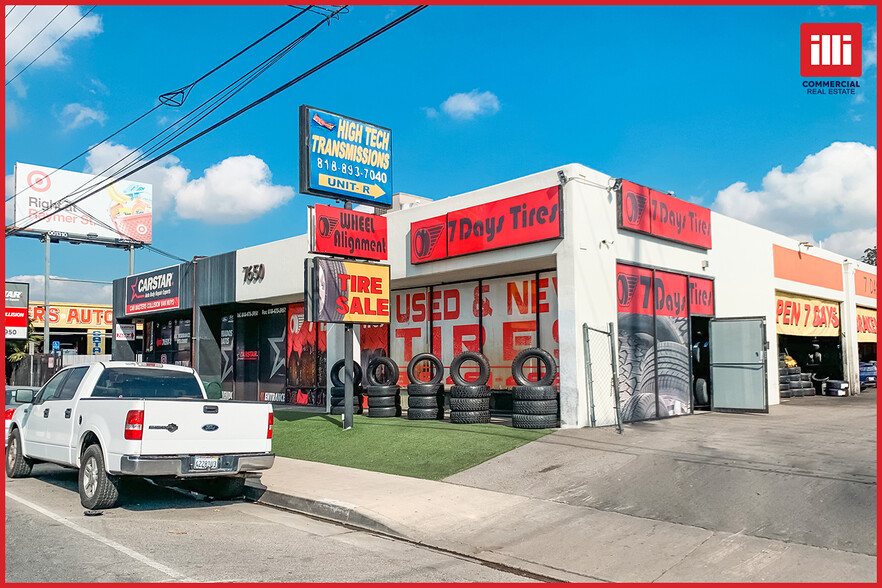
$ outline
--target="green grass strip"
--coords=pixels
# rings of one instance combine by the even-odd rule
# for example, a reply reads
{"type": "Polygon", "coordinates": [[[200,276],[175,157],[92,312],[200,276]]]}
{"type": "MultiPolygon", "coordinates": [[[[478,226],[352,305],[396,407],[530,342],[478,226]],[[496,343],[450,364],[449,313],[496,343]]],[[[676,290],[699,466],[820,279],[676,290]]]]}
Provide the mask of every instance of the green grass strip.
{"type": "Polygon", "coordinates": [[[279,410],[274,413],[273,451],[279,456],[430,480],[438,480],[475,466],[552,432],[555,429],[517,429],[498,424],[454,424],[444,421],[413,421],[402,418],[370,418],[355,414],[352,429],[343,431],[342,416],[279,410]]]}

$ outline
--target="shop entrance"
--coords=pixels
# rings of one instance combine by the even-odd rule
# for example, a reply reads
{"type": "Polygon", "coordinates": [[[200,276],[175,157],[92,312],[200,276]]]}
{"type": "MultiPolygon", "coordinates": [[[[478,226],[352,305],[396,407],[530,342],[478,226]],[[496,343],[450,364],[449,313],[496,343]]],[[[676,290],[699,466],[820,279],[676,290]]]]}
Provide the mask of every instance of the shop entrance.
{"type": "Polygon", "coordinates": [[[766,322],[764,317],[747,317],[743,318],[715,318],[709,320],[709,336],[710,382],[715,391],[710,403],[712,411],[723,412],[768,412],[766,352],[766,322]]]}
{"type": "Polygon", "coordinates": [[[801,336],[797,335],[778,335],[779,350],[794,359],[801,373],[810,373],[814,381],[827,379],[838,380],[843,380],[843,361],[840,337],[801,336]]]}
{"type": "Polygon", "coordinates": [[[693,409],[703,411],[710,410],[712,391],[710,385],[709,336],[709,317],[701,316],[691,316],[690,323],[691,358],[692,375],[693,409]]]}

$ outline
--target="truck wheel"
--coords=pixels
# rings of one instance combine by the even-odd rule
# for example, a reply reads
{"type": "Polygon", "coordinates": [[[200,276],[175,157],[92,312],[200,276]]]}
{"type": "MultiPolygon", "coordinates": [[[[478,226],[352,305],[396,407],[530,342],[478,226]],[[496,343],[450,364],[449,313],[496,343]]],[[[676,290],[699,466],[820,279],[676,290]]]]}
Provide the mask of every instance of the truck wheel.
{"type": "Polygon", "coordinates": [[[82,506],[90,510],[112,508],[118,503],[119,497],[120,477],[106,473],[103,455],[99,445],[93,444],[86,449],[82,458],[78,478],[78,487],[82,506]]]}
{"type": "Polygon", "coordinates": [[[200,481],[199,487],[198,491],[206,495],[221,500],[228,500],[244,495],[246,478],[238,477],[219,477],[200,481]]]}
{"type": "Polygon", "coordinates": [[[29,476],[32,470],[33,462],[24,456],[22,452],[22,447],[19,429],[15,428],[9,438],[6,450],[6,473],[9,478],[20,478],[29,476]]]}

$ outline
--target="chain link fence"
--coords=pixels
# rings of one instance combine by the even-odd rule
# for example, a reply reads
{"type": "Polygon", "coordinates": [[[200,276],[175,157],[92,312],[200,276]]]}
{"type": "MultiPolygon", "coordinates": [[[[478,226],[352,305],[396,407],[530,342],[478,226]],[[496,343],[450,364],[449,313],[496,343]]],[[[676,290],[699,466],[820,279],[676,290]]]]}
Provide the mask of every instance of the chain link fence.
{"type": "Polygon", "coordinates": [[[590,423],[592,427],[609,426],[616,426],[619,433],[623,432],[621,417],[615,349],[614,349],[613,326],[610,322],[606,330],[596,329],[583,324],[583,339],[586,367],[586,378],[588,394],[590,423]]]}
{"type": "Polygon", "coordinates": [[[13,364],[7,375],[7,384],[17,386],[41,386],[64,366],[64,356],[52,354],[28,354],[20,361],[13,364]]]}

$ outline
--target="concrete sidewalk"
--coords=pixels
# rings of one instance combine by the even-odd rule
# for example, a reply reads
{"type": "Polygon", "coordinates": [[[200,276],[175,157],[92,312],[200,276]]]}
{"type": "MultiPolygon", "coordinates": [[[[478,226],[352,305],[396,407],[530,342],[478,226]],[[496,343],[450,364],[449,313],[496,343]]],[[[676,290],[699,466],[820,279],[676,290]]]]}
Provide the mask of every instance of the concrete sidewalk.
{"type": "MultiPolygon", "coordinates": [[[[876,582],[876,549],[832,549],[797,541],[758,537],[752,530],[724,531],[586,505],[591,501],[565,501],[558,489],[544,493],[523,477],[539,465],[530,463],[531,452],[548,461],[548,451],[558,452],[553,460],[568,462],[583,459],[597,464],[600,476],[615,477],[617,472],[591,454],[599,450],[588,443],[559,442],[577,435],[591,440],[615,434],[607,430],[563,430],[512,452],[443,481],[430,481],[279,457],[259,481],[250,480],[246,496],[253,501],[349,524],[365,530],[386,534],[520,571],[539,580],[584,582],[876,582]],[[502,465],[525,482],[518,487],[496,475],[502,465]],[[512,464],[531,464],[520,472],[512,464]],[[507,490],[487,489],[495,485],[507,490]]],[[[649,437],[637,428],[615,438],[619,444],[657,444],[676,431],[705,427],[715,431],[728,426],[744,435],[744,426],[766,427],[777,418],[799,419],[800,414],[790,414],[787,407],[773,407],[772,415],[698,415],[654,423],[649,437]]],[[[790,484],[806,478],[783,463],[772,479],[790,484]]],[[[584,468],[575,473],[560,473],[555,484],[572,486],[588,480],[584,468]]],[[[873,481],[846,479],[842,484],[862,484],[875,494],[875,468],[873,464],[873,481]]],[[[720,455],[715,451],[709,470],[719,466],[720,455]]],[[[875,422],[875,397],[871,413],[875,422]]],[[[872,449],[875,455],[875,423],[872,449]]]]}

